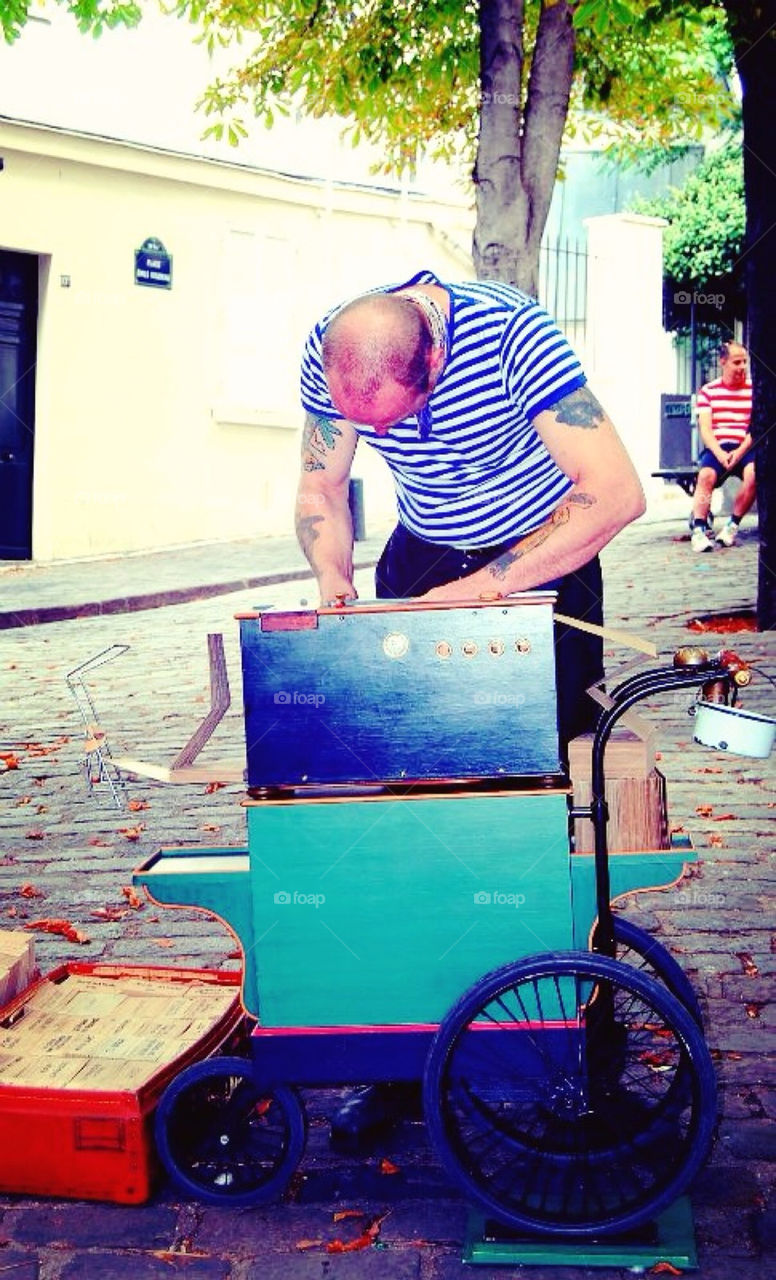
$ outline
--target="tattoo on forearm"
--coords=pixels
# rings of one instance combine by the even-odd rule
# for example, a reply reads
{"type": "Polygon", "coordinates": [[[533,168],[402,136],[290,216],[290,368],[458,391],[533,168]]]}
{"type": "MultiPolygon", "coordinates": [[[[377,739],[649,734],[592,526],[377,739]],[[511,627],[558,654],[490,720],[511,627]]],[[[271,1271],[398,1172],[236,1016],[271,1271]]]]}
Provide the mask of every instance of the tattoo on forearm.
{"type": "Polygon", "coordinates": [[[299,544],[310,564],[314,565],[313,545],[320,536],[316,525],[324,519],[323,515],[300,516],[296,520],[296,531],[299,544]]]}
{"type": "MultiPolygon", "coordinates": [[[[547,521],[522,539],[513,547],[509,549],[486,566],[489,573],[494,577],[500,580],[504,579],[512,565],[527,554],[545,542],[555,530],[568,522],[570,518],[569,506],[565,504],[555,510],[547,521]]],[[[579,495],[584,498],[589,495],[579,495]]],[[[573,499],[566,500],[570,503],[573,499]]]]}
{"type": "Polygon", "coordinates": [[[600,425],[605,416],[603,408],[588,388],[584,387],[571,393],[551,406],[550,411],[554,413],[558,422],[587,429],[595,429],[600,425]]]}
{"type": "Polygon", "coordinates": [[[595,504],[597,500],[593,495],[580,491],[573,491],[567,497],[566,501],[571,505],[586,507],[590,507],[595,504]]]}
{"type": "Polygon", "coordinates": [[[327,452],[331,452],[336,447],[336,437],[341,436],[342,432],[332,420],[322,415],[316,416],[309,414],[305,421],[302,440],[302,451],[303,469],[307,472],[311,472],[325,469],[325,460],[327,452]]]}

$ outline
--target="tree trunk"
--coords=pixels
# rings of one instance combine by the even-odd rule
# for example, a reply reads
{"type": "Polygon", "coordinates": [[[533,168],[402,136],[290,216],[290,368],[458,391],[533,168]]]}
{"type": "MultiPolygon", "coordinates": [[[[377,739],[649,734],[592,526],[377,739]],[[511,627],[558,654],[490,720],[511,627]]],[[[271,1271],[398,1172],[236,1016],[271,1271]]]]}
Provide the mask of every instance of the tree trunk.
{"type": "Polygon", "coordinates": [[[542,0],[527,90],[523,93],[525,62],[524,34],[525,0],[480,0],[480,75],[481,95],[480,126],[474,177],[476,192],[476,222],[473,251],[477,276],[515,284],[536,297],[538,289],[539,250],[554,186],[573,76],[574,38],[570,6],[566,0],[542,0]]]}
{"type": "Polygon", "coordinates": [[[745,246],[749,343],[753,386],[753,410],[751,431],[756,447],[757,495],[760,551],[757,612],[760,631],[776,628],[776,288],[776,133],[776,32],[772,29],[773,12],[766,16],[769,5],[754,5],[744,0],[726,0],[743,96],[744,177],[747,217],[745,246]]]}

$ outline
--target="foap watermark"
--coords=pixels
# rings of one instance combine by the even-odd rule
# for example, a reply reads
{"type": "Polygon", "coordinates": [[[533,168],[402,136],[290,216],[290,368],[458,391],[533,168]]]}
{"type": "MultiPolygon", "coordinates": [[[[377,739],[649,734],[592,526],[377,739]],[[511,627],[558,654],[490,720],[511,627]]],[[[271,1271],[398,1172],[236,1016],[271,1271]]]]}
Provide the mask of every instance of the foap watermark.
{"type": "Polygon", "coordinates": [[[325,895],[321,893],[307,893],[296,891],[278,890],[273,895],[273,900],[276,905],[299,906],[319,908],[325,903],[326,899],[325,895]]]}
{"type": "Polygon", "coordinates": [[[719,310],[725,305],[725,293],[707,293],[696,291],[688,291],[682,290],[675,292],[673,300],[676,305],[688,305],[713,306],[719,310]]]}
{"type": "Polygon", "coordinates": [[[495,890],[493,891],[476,891],[473,896],[474,905],[508,906],[517,909],[525,905],[526,898],[525,894],[495,890]]]}
{"type": "Polygon", "coordinates": [[[313,706],[317,708],[324,704],[326,700],[325,695],[318,693],[310,693],[299,690],[281,690],[274,693],[273,700],[276,705],[306,705],[313,706]]]}
{"type": "Polygon", "coordinates": [[[482,91],[480,101],[481,106],[488,106],[492,105],[501,106],[510,106],[515,107],[520,105],[520,98],[518,94],[500,91],[482,91]]]}
{"type": "Polygon", "coordinates": [[[483,690],[474,694],[473,700],[477,705],[506,706],[510,706],[519,707],[525,704],[526,700],[524,694],[497,691],[483,690]]]}
{"type": "Polygon", "coordinates": [[[723,908],[725,904],[725,894],[718,892],[708,890],[700,889],[694,887],[683,895],[683,902],[687,905],[692,905],[707,908],[723,908]]]}

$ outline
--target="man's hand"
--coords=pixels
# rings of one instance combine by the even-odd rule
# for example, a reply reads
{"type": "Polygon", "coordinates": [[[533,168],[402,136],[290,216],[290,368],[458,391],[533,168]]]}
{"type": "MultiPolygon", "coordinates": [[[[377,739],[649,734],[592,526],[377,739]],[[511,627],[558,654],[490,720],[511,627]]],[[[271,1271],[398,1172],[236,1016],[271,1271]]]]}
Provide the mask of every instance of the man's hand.
{"type": "Polygon", "coordinates": [[[327,576],[319,578],[320,607],[326,607],[333,606],[342,601],[356,600],[359,596],[351,580],[335,575],[327,576]]]}

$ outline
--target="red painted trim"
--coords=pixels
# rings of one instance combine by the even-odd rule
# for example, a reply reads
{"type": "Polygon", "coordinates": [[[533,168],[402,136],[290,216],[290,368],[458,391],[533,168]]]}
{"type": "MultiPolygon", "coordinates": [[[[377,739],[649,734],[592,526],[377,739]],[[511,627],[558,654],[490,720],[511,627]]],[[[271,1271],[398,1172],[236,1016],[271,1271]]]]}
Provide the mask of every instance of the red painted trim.
{"type": "MultiPolygon", "coordinates": [[[[375,1034],[386,1035],[436,1033],[439,1024],[410,1024],[388,1025],[366,1025],[266,1027],[258,1026],[251,1032],[251,1037],[263,1038],[301,1036],[366,1035],[375,1034]]],[[[516,1022],[498,1025],[491,1022],[474,1023],[476,1031],[521,1030],[546,1030],[577,1029],[582,1026],[582,1019],[575,1023],[558,1019],[554,1020],[516,1022]]]]}

